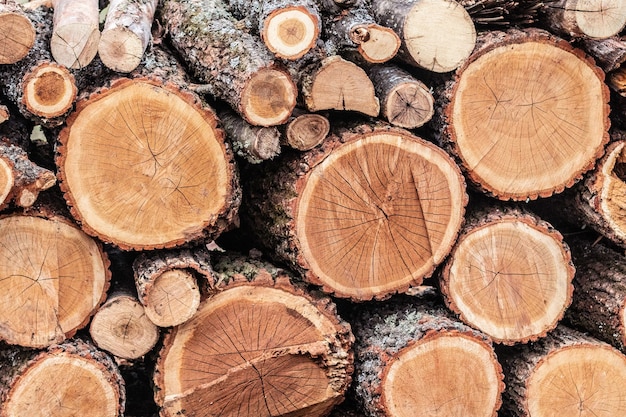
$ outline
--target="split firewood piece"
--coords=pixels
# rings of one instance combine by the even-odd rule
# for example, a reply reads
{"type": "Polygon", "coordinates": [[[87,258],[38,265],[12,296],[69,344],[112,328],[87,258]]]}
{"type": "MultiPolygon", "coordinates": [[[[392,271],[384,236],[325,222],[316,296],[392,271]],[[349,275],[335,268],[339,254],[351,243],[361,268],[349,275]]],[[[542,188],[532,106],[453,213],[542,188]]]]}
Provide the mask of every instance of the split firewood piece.
{"type": "Polygon", "coordinates": [[[356,111],[374,117],[378,116],[380,109],[379,101],[375,94],[374,87],[366,72],[359,66],[336,55],[332,55],[310,66],[302,77],[301,84],[301,89],[307,109],[312,112],[323,110],[333,110],[356,111]]]}
{"type": "Polygon", "coordinates": [[[422,300],[417,297],[407,297],[378,305],[373,309],[364,310],[352,320],[355,336],[355,386],[354,391],[357,401],[367,417],[412,417],[416,416],[447,417],[459,415],[470,417],[495,417],[501,404],[501,394],[504,388],[502,371],[489,337],[453,318],[449,311],[435,302],[422,300]]]}
{"type": "Polygon", "coordinates": [[[316,0],[267,0],[259,2],[247,0],[226,0],[234,16],[243,20],[252,31],[260,36],[267,48],[277,57],[289,60],[294,60],[302,57],[317,43],[321,29],[322,21],[316,0]]]}
{"type": "Polygon", "coordinates": [[[201,81],[212,87],[212,95],[225,101],[251,125],[269,126],[282,124],[288,119],[295,105],[298,92],[290,75],[282,70],[275,67],[274,57],[258,38],[239,29],[235,20],[226,10],[222,0],[165,0],[159,11],[172,43],[189,66],[192,73],[201,81]]]}
{"type": "Polygon", "coordinates": [[[438,73],[453,71],[463,63],[470,55],[476,44],[476,31],[472,20],[465,8],[453,0],[371,0],[372,11],[378,23],[395,31],[402,41],[397,57],[406,63],[438,73]]]}
{"type": "Polygon", "coordinates": [[[101,248],[94,240],[68,221],[57,216],[41,217],[14,214],[0,218],[0,276],[4,277],[0,282],[0,339],[9,343],[29,347],[42,347],[61,342],[84,326],[105,297],[110,282],[109,261],[101,248]]]}
{"type": "Polygon", "coordinates": [[[283,133],[281,137],[283,144],[299,151],[306,151],[312,149],[321,143],[328,135],[330,131],[330,123],[327,117],[318,113],[311,113],[301,110],[296,109],[293,114],[291,119],[286,123],[282,131],[283,133]]]}
{"type": "Polygon", "coordinates": [[[33,24],[20,5],[14,0],[4,0],[0,5],[0,64],[13,64],[21,60],[27,55],[34,44],[36,36],[36,31],[33,24]]]}
{"type": "Polygon", "coordinates": [[[488,335],[496,342],[505,344],[524,343],[543,337],[558,324],[570,304],[573,290],[572,283],[575,271],[569,250],[560,233],[534,215],[515,208],[503,210],[492,208],[474,213],[468,219],[446,263],[441,275],[441,290],[450,309],[457,313],[464,322],[488,335]]]}
{"type": "Polygon", "coordinates": [[[48,189],[57,183],[55,173],[39,166],[31,161],[26,151],[15,145],[0,141],[0,210],[4,208],[12,201],[16,206],[25,208],[33,205],[41,191],[48,189]]]}
{"type": "Polygon", "coordinates": [[[544,417],[579,416],[612,417],[626,414],[626,395],[621,387],[626,383],[626,356],[607,344],[561,325],[545,337],[532,344],[522,345],[508,355],[501,355],[500,359],[504,368],[506,389],[503,395],[503,409],[508,417],[544,417]]]}
{"type": "Polygon", "coordinates": [[[618,35],[624,28],[626,24],[626,3],[621,0],[549,0],[544,2],[542,10],[543,22],[552,32],[562,35],[575,38],[586,37],[600,39],[618,35]]]}
{"type": "Polygon", "coordinates": [[[44,417],[48,416],[69,417],[78,415],[94,417],[115,417],[123,415],[125,407],[125,383],[115,363],[107,355],[88,343],[79,339],[73,339],[41,351],[7,347],[0,348],[0,417],[17,417],[21,416],[44,417]]]}
{"type": "Polygon", "coordinates": [[[188,249],[182,249],[178,251],[157,251],[150,253],[143,253],[133,262],[134,277],[139,299],[145,309],[146,314],[153,323],[161,327],[176,326],[190,319],[197,311],[201,298],[201,293],[206,291],[200,289],[214,285],[215,279],[211,266],[209,254],[206,250],[198,249],[192,251],[188,249]]]}
{"type": "Polygon", "coordinates": [[[339,52],[347,50],[356,50],[366,62],[375,63],[381,63],[386,62],[393,58],[399,50],[401,43],[400,37],[390,28],[379,25],[375,20],[369,8],[362,5],[358,7],[349,8],[344,13],[324,13],[324,36],[326,40],[332,42],[339,52]]]}
{"type": "Polygon", "coordinates": [[[334,303],[328,298],[308,293],[292,284],[287,273],[272,266],[259,265],[253,261],[223,259],[216,262],[215,268],[221,283],[219,289],[202,303],[196,315],[189,321],[175,328],[165,338],[155,372],[156,400],[163,416],[176,416],[183,412],[189,415],[232,415],[262,417],[285,415],[318,417],[328,415],[333,406],[341,402],[351,379],[353,362],[352,347],[353,338],[349,324],[338,318],[334,303]]]}
{"type": "Polygon", "coordinates": [[[123,79],[79,102],[60,135],[57,162],[61,187],[74,215],[86,232],[123,249],[135,249],[139,250],[170,247],[205,237],[215,237],[233,222],[239,203],[239,185],[231,153],[224,143],[223,134],[216,126],[217,122],[215,114],[200,103],[197,97],[176,87],[145,79],[138,78],[133,80],[123,79]]]}
{"type": "Polygon", "coordinates": [[[34,44],[30,51],[24,58],[14,65],[0,66],[0,78],[2,82],[2,91],[9,101],[15,104],[23,116],[40,124],[47,127],[55,127],[63,123],[71,109],[76,98],[77,90],[74,77],[66,67],[56,64],[53,60],[48,45],[50,39],[52,14],[49,9],[43,7],[30,11],[26,11],[27,15],[34,24],[38,34],[34,44]]]}
{"type": "Polygon", "coordinates": [[[608,73],[617,69],[626,61],[626,41],[616,36],[611,38],[601,39],[593,39],[585,38],[581,40],[582,47],[595,59],[597,65],[601,67],[604,72],[608,73]]]}
{"type": "Polygon", "coordinates": [[[226,106],[217,108],[217,113],[227,138],[232,145],[234,153],[252,163],[260,163],[266,160],[271,159],[280,154],[280,132],[277,127],[273,126],[268,127],[256,126],[251,125],[244,120],[235,112],[226,106]]]}
{"type": "Polygon", "coordinates": [[[151,39],[151,28],[158,0],[113,0],[109,2],[107,15],[102,33],[99,40],[98,54],[104,65],[117,72],[128,73],[132,71],[139,65],[151,39]]]}
{"type": "Polygon", "coordinates": [[[432,119],[434,112],[434,100],[429,88],[423,83],[407,72],[394,65],[376,65],[369,68],[368,74],[375,88],[376,94],[381,103],[381,114],[392,124],[403,128],[412,129],[420,127],[432,119]]]}
{"type": "Polygon", "coordinates": [[[255,170],[249,174],[246,219],[252,231],[275,256],[288,263],[310,282],[322,286],[325,291],[356,300],[383,299],[397,292],[405,292],[411,285],[419,285],[448,254],[460,228],[467,199],[464,180],[458,168],[446,153],[434,145],[403,130],[362,125],[330,136],[318,148],[281,159],[275,169],[255,170]]]}
{"type": "Polygon", "coordinates": [[[443,146],[456,156],[468,177],[483,191],[503,200],[523,200],[549,196],[573,185],[585,172],[593,167],[609,137],[609,92],[604,82],[604,73],[579,50],[574,49],[566,42],[538,29],[527,29],[485,33],[480,40],[481,46],[458,71],[455,80],[448,84],[443,98],[443,146]]]}
{"type": "Polygon", "coordinates": [[[50,43],[50,50],[56,62],[68,68],[76,69],[85,67],[91,62],[98,52],[98,45],[100,37],[99,24],[99,0],[53,0],[54,13],[52,37],[50,43]]]}
{"type": "Polygon", "coordinates": [[[566,312],[566,320],[572,326],[610,344],[626,353],[626,259],[623,254],[600,243],[594,243],[581,240],[577,240],[570,243],[573,259],[576,266],[576,274],[574,280],[574,294],[572,303],[566,312]]]}
{"type": "Polygon", "coordinates": [[[159,329],[148,317],[144,311],[144,307],[134,295],[124,292],[116,292],[110,296],[94,315],[89,328],[90,336],[97,347],[110,353],[118,358],[131,360],[140,358],[149,352],[156,344],[159,338],[159,329]]]}

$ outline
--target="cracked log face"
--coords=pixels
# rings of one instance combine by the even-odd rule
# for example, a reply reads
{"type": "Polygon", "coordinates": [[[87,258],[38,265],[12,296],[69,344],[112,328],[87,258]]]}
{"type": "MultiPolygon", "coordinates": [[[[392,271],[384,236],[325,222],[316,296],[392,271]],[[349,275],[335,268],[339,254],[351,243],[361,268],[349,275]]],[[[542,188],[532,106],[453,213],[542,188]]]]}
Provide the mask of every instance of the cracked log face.
{"type": "Polygon", "coordinates": [[[155,84],[145,80],[122,80],[109,89],[82,102],[70,118],[60,137],[62,143],[57,161],[62,181],[62,189],[75,217],[80,220],[85,231],[124,249],[145,249],[171,247],[207,234],[217,235],[225,228],[238,204],[236,182],[232,159],[224,144],[222,132],[216,128],[216,117],[211,111],[202,108],[188,96],[173,88],[155,84]]]}
{"type": "Polygon", "coordinates": [[[155,396],[164,416],[191,415],[195,416],[236,415],[242,417],[265,417],[282,415],[299,416],[323,416],[328,414],[334,405],[342,401],[344,392],[350,379],[349,356],[341,325],[322,311],[325,307],[304,296],[282,288],[251,285],[243,285],[229,288],[206,300],[191,320],[173,330],[165,339],[155,374],[155,385],[160,388],[155,396]]]}
{"type": "Polygon", "coordinates": [[[9,2],[4,1],[0,6],[0,64],[13,64],[19,61],[26,56],[35,43],[36,31],[32,23],[19,7],[9,2]]]}
{"type": "Polygon", "coordinates": [[[89,317],[104,298],[110,277],[107,260],[96,243],[79,229],[68,222],[29,216],[9,216],[0,220],[0,339],[9,343],[29,347],[42,347],[61,342],[85,324],[89,317]]]}
{"type": "Polygon", "coordinates": [[[602,71],[566,43],[539,31],[527,33],[509,32],[496,39],[487,39],[486,43],[491,45],[474,54],[466,66],[460,71],[446,111],[448,119],[447,133],[454,149],[469,177],[484,190],[503,200],[523,200],[549,196],[570,186],[586,171],[591,168],[608,140],[608,92],[602,71]]]}
{"type": "Polygon", "coordinates": [[[407,133],[378,131],[338,147],[309,173],[297,203],[296,231],[304,258],[309,265],[308,278],[337,295],[357,299],[383,298],[396,292],[403,292],[411,285],[419,285],[447,255],[453,244],[462,221],[466,202],[465,185],[456,165],[440,148],[407,133]]]}

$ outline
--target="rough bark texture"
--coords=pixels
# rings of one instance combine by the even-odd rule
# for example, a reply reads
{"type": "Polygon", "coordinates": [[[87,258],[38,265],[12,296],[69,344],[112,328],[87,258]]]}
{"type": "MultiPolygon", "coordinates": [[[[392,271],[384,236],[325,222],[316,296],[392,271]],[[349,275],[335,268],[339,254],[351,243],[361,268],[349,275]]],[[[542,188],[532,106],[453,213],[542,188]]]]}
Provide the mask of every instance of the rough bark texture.
{"type": "Polygon", "coordinates": [[[581,41],[583,47],[596,61],[597,65],[601,67],[604,72],[608,73],[619,68],[626,60],[626,41],[616,36],[605,39],[590,39],[586,38],[581,41]]]}

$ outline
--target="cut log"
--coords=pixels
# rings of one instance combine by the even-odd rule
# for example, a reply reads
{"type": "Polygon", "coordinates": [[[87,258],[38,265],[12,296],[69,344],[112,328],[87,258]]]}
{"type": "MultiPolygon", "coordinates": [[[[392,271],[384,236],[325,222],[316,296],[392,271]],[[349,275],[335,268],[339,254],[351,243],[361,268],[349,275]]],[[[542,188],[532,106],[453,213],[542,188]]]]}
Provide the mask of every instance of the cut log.
{"type": "Polygon", "coordinates": [[[419,285],[448,254],[460,228],[467,200],[464,181],[456,165],[442,149],[403,130],[388,128],[374,128],[364,125],[332,135],[314,150],[278,160],[273,171],[267,165],[263,171],[255,170],[249,173],[245,210],[245,219],[251,232],[257,235],[261,244],[282,261],[286,261],[309,281],[338,296],[361,300],[387,297],[397,292],[404,292],[412,285],[419,285]]]}
{"type": "Polygon", "coordinates": [[[189,321],[175,328],[165,338],[155,372],[156,400],[164,417],[183,414],[192,415],[237,415],[243,417],[265,417],[283,415],[316,417],[328,415],[333,406],[342,401],[352,373],[352,360],[351,347],[353,340],[349,325],[336,315],[335,306],[329,298],[313,296],[294,286],[285,272],[275,268],[259,269],[258,264],[239,261],[234,262],[220,260],[215,267],[221,282],[217,292],[202,303],[196,315],[189,321]]]}
{"type": "Polygon", "coordinates": [[[371,116],[378,116],[380,109],[379,101],[375,94],[373,85],[366,72],[359,66],[336,55],[332,55],[309,67],[306,73],[302,76],[301,89],[307,109],[312,112],[323,110],[332,110],[355,111],[371,116]]]}
{"type": "Polygon", "coordinates": [[[238,28],[235,20],[225,9],[224,4],[219,0],[204,1],[200,0],[166,0],[160,9],[160,15],[169,33],[170,40],[185,61],[196,78],[212,86],[212,95],[225,101],[249,123],[254,125],[269,126],[282,124],[288,119],[296,103],[297,90],[289,74],[275,67],[273,56],[258,39],[238,28]]]}
{"type": "Polygon", "coordinates": [[[549,196],[573,185],[585,172],[593,167],[609,137],[609,92],[604,82],[604,73],[585,57],[583,52],[572,48],[570,44],[538,29],[527,29],[523,31],[489,32],[480,38],[481,46],[458,72],[455,81],[449,84],[440,102],[444,108],[442,145],[455,155],[469,178],[483,191],[503,200],[523,200],[549,196]]]}
{"type": "Polygon", "coordinates": [[[476,25],[483,28],[508,27],[521,27],[535,24],[538,19],[538,12],[543,8],[544,3],[534,0],[524,0],[520,1],[504,0],[459,0],[459,2],[467,11],[476,25]]]}
{"type": "Polygon", "coordinates": [[[441,288],[448,306],[459,315],[464,322],[488,335],[496,342],[505,344],[524,343],[543,337],[558,324],[571,301],[573,288],[571,283],[575,273],[569,250],[561,235],[548,224],[537,217],[518,209],[491,209],[474,213],[469,217],[446,263],[441,275],[441,288]]]}
{"type": "Polygon", "coordinates": [[[4,0],[0,5],[0,64],[13,64],[21,60],[27,55],[34,44],[36,36],[36,31],[32,23],[21,7],[15,0],[4,0]]]}
{"type": "Polygon", "coordinates": [[[231,10],[236,17],[244,20],[247,27],[260,36],[266,46],[276,57],[291,60],[299,59],[310,50],[317,42],[321,29],[322,20],[319,14],[318,6],[316,0],[267,0],[261,1],[239,0],[227,0],[231,10]]]}
{"type": "Polygon", "coordinates": [[[474,48],[476,41],[476,33],[473,21],[465,9],[454,0],[371,0],[371,6],[375,17],[379,24],[393,29],[402,41],[397,57],[406,63],[435,72],[442,73],[452,71],[461,65],[469,56],[474,48]]]}
{"type": "Polygon", "coordinates": [[[626,3],[620,0],[547,0],[542,10],[543,22],[554,33],[575,38],[583,37],[596,38],[607,38],[619,34],[624,28],[626,24],[626,3]]]}
{"type": "Polygon", "coordinates": [[[305,111],[294,111],[293,116],[285,125],[281,139],[283,144],[299,151],[306,151],[312,149],[321,143],[328,135],[330,131],[330,123],[327,117],[321,114],[315,113],[309,113],[305,111]]]}
{"type": "Polygon", "coordinates": [[[98,52],[98,45],[100,37],[99,24],[99,7],[98,0],[53,0],[54,13],[52,37],[50,41],[50,50],[56,62],[68,68],[76,69],[85,67],[91,62],[98,52]]]}
{"type": "Polygon", "coordinates": [[[89,328],[89,334],[97,347],[110,353],[118,358],[131,360],[140,358],[149,352],[156,344],[159,338],[159,331],[157,327],[147,316],[142,305],[133,294],[117,292],[110,296],[94,315],[89,328]]]}
{"type": "Polygon", "coordinates": [[[112,417],[123,416],[125,407],[125,389],[124,382],[115,363],[108,356],[91,345],[78,339],[73,339],[59,345],[54,345],[43,351],[10,348],[4,347],[0,349],[0,417],[17,417],[21,416],[44,417],[52,416],[69,417],[78,415],[94,417],[112,417]]]}
{"type": "Polygon", "coordinates": [[[504,388],[502,370],[488,336],[457,321],[441,306],[421,300],[416,297],[402,299],[398,298],[361,313],[352,320],[355,334],[355,391],[356,400],[367,417],[412,417],[416,416],[447,417],[460,415],[470,417],[495,417],[501,404],[501,394],[504,388]]]}
{"type": "Polygon", "coordinates": [[[428,87],[407,72],[394,65],[378,65],[369,68],[368,74],[374,86],[377,96],[381,103],[381,115],[393,125],[409,129],[421,127],[431,119],[434,114],[434,99],[428,87]]]}
{"type": "Polygon", "coordinates": [[[11,215],[0,218],[0,274],[3,278],[0,282],[0,339],[9,343],[29,347],[42,347],[61,342],[87,324],[90,317],[105,298],[110,278],[108,259],[96,242],[71,223],[59,217],[48,218],[20,215],[11,215]]]}
{"type": "Polygon", "coordinates": [[[150,254],[146,253],[141,254],[133,263],[135,282],[139,298],[149,319],[158,326],[167,327],[179,325],[190,319],[196,312],[200,303],[202,289],[214,285],[215,279],[210,263],[210,258],[207,251],[198,249],[191,251],[187,249],[176,251],[154,252],[150,254]]]}
{"type": "Polygon", "coordinates": [[[577,416],[613,417],[626,414],[626,395],[621,388],[626,381],[626,357],[617,350],[606,344],[561,325],[547,336],[532,344],[522,345],[512,354],[500,357],[505,373],[506,390],[503,395],[503,409],[510,417],[544,417],[577,416]]]}
{"type": "Polygon", "coordinates": [[[626,97],[626,67],[622,67],[608,74],[607,83],[612,89],[623,97],[626,97]]]}
{"type": "Polygon", "coordinates": [[[602,68],[604,72],[608,73],[617,69],[626,61],[626,41],[616,36],[605,39],[593,39],[585,38],[581,40],[582,47],[594,58],[598,66],[602,68]]]}
{"type": "Polygon", "coordinates": [[[201,104],[196,96],[172,86],[145,79],[121,79],[111,87],[80,101],[60,135],[57,162],[62,189],[75,217],[86,232],[123,249],[150,249],[176,246],[188,241],[219,235],[233,220],[239,204],[239,185],[231,154],[223,142],[223,134],[216,126],[216,116],[201,104]]]}
{"type": "Polygon", "coordinates": [[[99,40],[98,49],[98,54],[104,65],[117,72],[128,73],[134,70],[140,63],[144,53],[151,39],[151,28],[158,0],[113,0],[109,2],[107,15],[102,33],[99,40]]]}

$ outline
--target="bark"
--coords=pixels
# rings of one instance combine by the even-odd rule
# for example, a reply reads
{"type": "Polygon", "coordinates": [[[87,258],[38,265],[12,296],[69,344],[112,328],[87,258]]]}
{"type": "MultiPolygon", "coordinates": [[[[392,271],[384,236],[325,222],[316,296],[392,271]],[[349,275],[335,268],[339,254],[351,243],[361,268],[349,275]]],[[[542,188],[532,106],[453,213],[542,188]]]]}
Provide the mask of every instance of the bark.
{"type": "Polygon", "coordinates": [[[504,32],[486,32],[479,40],[479,46],[449,84],[438,101],[440,106],[441,144],[455,156],[470,180],[482,191],[502,200],[524,200],[550,196],[572,186],[587,171],[593,167],[609,137],[609,92],[604,82],[604,73],[579,50],[572,48],[568,43],[537,28],[504,32]]]}
{"type": "Polygon", "coordinates": [[[626,4],[619,0],[547,0],[542,10],[542,22],[553,32],[567,37],[578,38],[584,37],[600,39],[607,38],[619,34],[626,24],[626,4]]]}
{"type": "Polygon", "coordinates": [[[523,345],[507,355],[501,355],[500,359],[504,368],[506,389],[503,396],[503,409],[510,417],[521,417],[540,416],[551,417],[576,415],[615,416],[624,414],[626,410],[623,392],[618,389],[626,380],[626,357],[610,346],[576,331],[560,325],[553,332],[533,344],[523,345]]]}
{"type": "Polygon", "coordinates": [[[441,273],[440,284],[447,306],[459,315],[464,322],[488,335],[496,342],[508,345],[537,340],[558,325],[571,301],[575,269],[572,264],[570,252],[560,233],[536,216],[517,208],[504,208],[492,207],[471,213],[441,273]]]}
{"type": "Polygon", "coordinates": [[[240,259],[235,261],[219,260],[220,283],[217,291],[203,302],[195,316],[183,325],[175,327],[165,339],[158,361],[154,381],[157,388],[156,398],[163,416],[173,416],[184,411],[185,414],[215,414],[263,417],[277,415],[326,416],[333,406],[342,401],[352,373],[352,358],[351,347],[353,340],[349,325],[336,315],[335,306],[329,298],[307,293],[290,283],[289,275],[273,267],[259,269],[256,262],[247,262],[240,259]],[[180,368],[188,370],[184,375],[180,373],[180,368]]]}
{"type": "Polygon", "coordinates": [[[626,60],[626,41],[618,37],[610,37],[612,38],[600,39],[588,39],[586,38],[581,40],[582,47],[594,58],[598,66],[602,68],[604,72],[608,73],[619,68],[626,60]]]}
{"type": "Polygon", "coordinates": [[[516,26],[518,27],[532,25],[538,21],[538,13],[543,7],[543,3],[536,0],[459,0],[459,2],[467,11],[476,25],[483,28],[509,27],[516,26]]]}
{"type": "Polygon", "coordinates": [[[287,120],[296,103],[297,91],[290,75],[275,67],[273,56],[258,39],[238,28],[234,19],[225,9],[224,4],[219,0],[204,1],[196,0],[175,1],[166,0],[160,11],[160,16],[169,34],[169,39],[185,61],[192,74],[202,82],[211,85],[212,95],[226,102],[248,122],[254,125],[268,126],[281,124],[287,120]]]}
{"type": "Polygon", "coordinates": [[[352,320],[356,339],[355,350],[355,375],[354,396],[367,417],[406,417],[420,415],[436,417],[448,417],[454,415],[495,417],[501,404],[501,394],[504,388],[502,370],[489,339],[486,335],[463,324],[454,318],[442,305],[413,296],[388,302],[370,309],[365,309],[352,320]]]}
{"type": "Polygon", "coordinates": [[[0,64],[13,64],[21,60],[27,55],[34,44],[36,33],[34,26],[20,5],[13,0],[3,0],[0,4],[0,64]]]}
{"type": "Polygon", "coordinates": [[[98,0],[53,0],[54,13],[52,37],[50,41],[50,50],[56,62],[68,68],[76,69],[85,67],[93,60],[97,53],[100,36],[99,25],[99,9],[98,0]]]}
{"type": "Polygon", "coordinates": [[[467,200],[464,182],[457,167],[441,149],[403,130],[362,125],[330,136],[320,146],[308,152],[287,155],[261,171],[252,169],[246,175],[248,185],[243,215],[247,228],[269,252],[298,271],[310,282],[337,296],[360,300],[385,298],[397,292],[405,292],[411,285],[419,285],[447,255],[459,230],[467,200]]]}
{"type": "Polygon", "coordinates": [[[285,124],[282,130],[282,143],[287,146],[300,151],[306,151],[312,149],[321,143],[328,135],[330,131],[330,123],[327,117],[321,114],[315,113],[309,113],[304,110],[300,111],[295,111],[292,118],[285,124]]]}
{"type": "Polygon", "coordinates": [[[41,351],[2,347],[0,353],[0,417],[35,416],[65,416],[74,415],[81,415],[97,417],[123,416],[125,407],[125,387],[124,382],[116,365],[108,356],[90,344],[79,339],[73,339],[41,351]]]}
{"type": "Polygon", "coordinates": [[[104,65],[115,71],[125,73],[131,72],[139,65],[151,39],[151,28],[158,0],[114,0],[110,2],[103,30],[98,45],[98,54],[104,65]]]}

